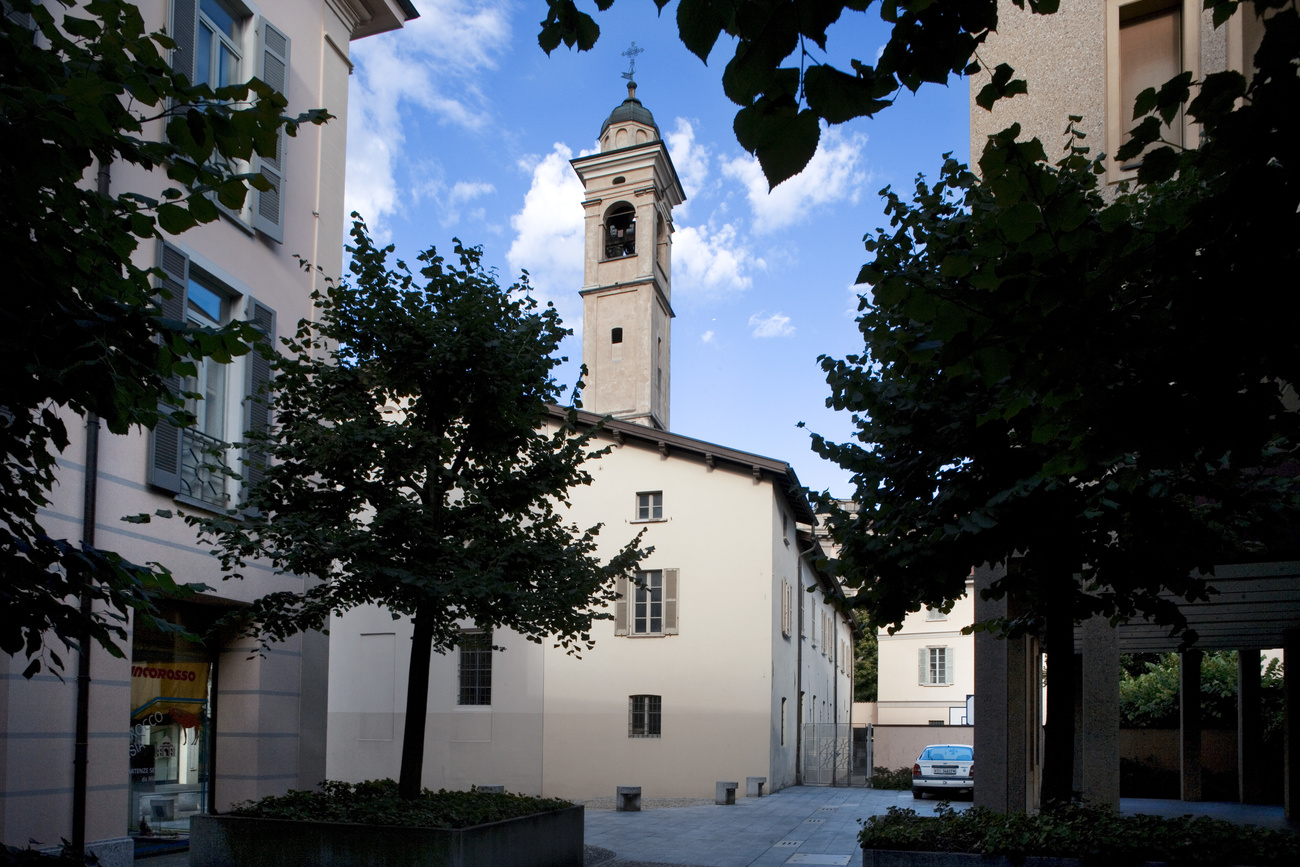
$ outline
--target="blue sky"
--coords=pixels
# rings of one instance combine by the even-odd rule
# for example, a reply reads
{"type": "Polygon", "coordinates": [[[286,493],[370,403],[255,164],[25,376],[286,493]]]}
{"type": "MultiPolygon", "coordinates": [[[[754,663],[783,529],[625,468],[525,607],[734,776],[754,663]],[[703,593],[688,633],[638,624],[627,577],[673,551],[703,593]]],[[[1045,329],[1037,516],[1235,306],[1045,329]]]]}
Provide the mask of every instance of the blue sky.
{"type": "MultiPolygon", "coordinates": [[[[567,160],[595,149],[601,123],[626,96],[623,53],[633,40],[645,50],[636,61],[638,96],[653,113],[687,192],[687,203],[674,211],[671,427],[674,432],[789,461],[806,486],[848,496],[848,474],[814,456],[799,422],[835,441],[851,437],[851,419],[824,407],[828,391],[816,358],[861,352],[853,281],[864,260],[863,235],[884,224],[879,191],[886,186],[909,191],[917,174],[936,175],[945,151],[967,159],[969,125],[965,82],[902,96],[878,117],[824,129],[818,153],[807,169],[769,194],[757,162],[736,144],[731,126],[737,107],[723,95],[720,78],[731,50],[721,39],[706,67],[678,42],[674,2],[658,17],[652,2],[623,0],[608,13],[593,13],[603,32],[595,50],[581,54],[561,47],[548,58],[536,44],[544,0],[414,0],[422,16],[397,32],[354,42],[349,114],[347,207],[361,212],[378,238],[393,242],[407,259],[431,244],[449,254],[452,237],[484,248],[485,258],[509,284],[526,268],[537,297],[554,302],[575,336],[569,339],[560,381],[573,383],[580,359],[583,191],[567,160]]],[[[831,29],[827,57],[846,67],[851,56],[873,62],[886,34],[874,11],[844,19],[831,29]]]]}

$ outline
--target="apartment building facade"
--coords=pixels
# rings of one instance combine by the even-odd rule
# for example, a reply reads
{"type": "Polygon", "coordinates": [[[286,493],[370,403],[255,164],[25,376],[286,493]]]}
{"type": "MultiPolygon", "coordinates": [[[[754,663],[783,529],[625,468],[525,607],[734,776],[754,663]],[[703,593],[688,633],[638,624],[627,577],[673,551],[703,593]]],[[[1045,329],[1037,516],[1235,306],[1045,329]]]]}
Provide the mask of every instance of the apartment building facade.
{"type": "MultiPolygon", "coordinates": [[[[223,581],[219,563],[180,519],[125,524],[123,516],[181,508],[194,514],[217,514],[237,504],[244,479],[213,470],[214,460],[239,471],[243,431],[267,423],[267,406],[251,397],[270,371],[255,353],[221,365],[206,359],[181,387],[203,397],[190,402],[197,424],[89,438],[86,419],[65,418],[72,441],[60,457],[58,483],[40,521],[55,538],[79,538],[89,526],[98,546],[138,563],[160,562],[182,583],[204,583],[212,589],[193,600],[161,603],[162,624],[136,617],[120,660],[94,646],[90,653],[89,732],[84,839],[103,865],[130,864],[141,831],[183,831],[190,815],[295,787],[310,787],[323,778],[327,638],[318,634],[298,636],[258,657],[251,643],[233,634],[208,632],[217,617],[266,592],[297,588],[304,581],[254,565],[246,581],[223,581]],[[207,639],[200,644],[180,640],[166,624],[182,625],[207,639]],[[94,513],[82,495],[90,471],[94,513]]],[[[289,114],[324,106],[337,119],[280,138],[278,153],[246,167],[263,173],[272,189],[250,194],[242,210],[224,210],[219,220],[139,250],[140,265],[162,267],[171,297],[165,313],[201,326],[248,318],[272,341],[312,314],[311,291],[321,287],[321,274],[302,271],[295,253],[337,276],[342,267],[344,159],[351,40],[398,29],[417,13],[408,0],[140,0],[146,28],[165,31],[177,41],[170,62],[193,80],[218,86],[260,77],[287,97],[289,114]]],[[[56,845],[73,838],[73,744],[77,702],[75,666],[64,681],[49,672],[23,679],[24,660],[9,658],[0,687],[3,733],[0,759],[0,839],[11,845],[56,845]]],[[[132,191],[157,197],[167,184],[165,177],[124,164],[109,165],[111,192],[132,191]]]]}

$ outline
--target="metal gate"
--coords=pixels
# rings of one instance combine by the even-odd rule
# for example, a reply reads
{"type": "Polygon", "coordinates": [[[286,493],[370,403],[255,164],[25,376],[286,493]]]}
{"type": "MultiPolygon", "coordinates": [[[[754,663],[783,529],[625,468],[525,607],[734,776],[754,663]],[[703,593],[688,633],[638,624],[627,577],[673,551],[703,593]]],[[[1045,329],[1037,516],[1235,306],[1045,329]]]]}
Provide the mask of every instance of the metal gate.
{"type": "Polygon", "coordinates": [[[812,786],[867,786],[872,766],[872,730],[870,725],[864,724],[807,723],[802,726],[802,784],[812,786]]]}

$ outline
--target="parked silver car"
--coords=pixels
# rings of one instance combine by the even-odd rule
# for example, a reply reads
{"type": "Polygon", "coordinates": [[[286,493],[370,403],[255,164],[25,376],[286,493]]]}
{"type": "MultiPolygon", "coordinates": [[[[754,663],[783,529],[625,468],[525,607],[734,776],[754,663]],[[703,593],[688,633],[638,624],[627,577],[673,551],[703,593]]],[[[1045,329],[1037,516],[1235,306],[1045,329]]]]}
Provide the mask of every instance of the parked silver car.
{"type": "Polygon", "coordinates": [[[912,770],[912,793],[914,798],[921,799],[925,792],[969,792],[973,795],[974,779],[973,746],[961,744],[937,744],[924,747],[912,770]]]}

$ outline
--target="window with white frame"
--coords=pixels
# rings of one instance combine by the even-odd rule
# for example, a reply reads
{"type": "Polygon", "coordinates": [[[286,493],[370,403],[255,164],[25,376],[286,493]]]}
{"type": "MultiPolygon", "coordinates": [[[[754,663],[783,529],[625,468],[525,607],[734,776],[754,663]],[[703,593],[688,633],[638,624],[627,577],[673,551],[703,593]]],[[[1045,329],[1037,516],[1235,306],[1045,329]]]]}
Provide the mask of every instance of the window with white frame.
{"type": "Polygon", "coordinates": [[[919,685],[934,686],[946,686],[951,685],[955,682],[954,673],[954,648],[933,646],[919,649],[919,685]]]}
{"type": "MultiPolygon", "coordinates": [[[[183,408],[194,421],[186,426],[171,421],[175,406],[160,404],[161,419],[150,435],[149,483],[193,504],[222,512],[236,502],[240,487],[260,480],[265,459],[261,448],[248,446],[242,455],[235,454],[231,443],[242,438],[246,432],[267,432],[270,419],[267,389],[271,377],[270,362],[260,349],[224,365],[209,358],[196,362],[194,375],[171,377],[168,390],[184,399],[183,408]],[[242,467],[242,476],[233,469],[242,467]]],[[[164,275],[158,299],[163,318],[184,322],[192,328],[216,328],[242,316],[260,329],[266,346],[274,346],[275,312],[257,299],[241,294],[195,263],[182,249],[165,242],[159,244],[158,266],[164,275]]]]}
{"type": "Polygon", "coordinates": [[[676,569],[639,570],[632,577],[622,576],[616,581],[615,622],[615,634],[630,636],[655,636],[678,634],[679,615],[680,570],[676,569]]]}
{"type": "Polygon", "coordinates": [[[491,706],[492,686],[492,632],[488,631],[463,631],[459,649],[459,683],[458,706],[491,706]]]}
{"type": "MultiPolygon", "coordinates": [[[[171,56],[171,66],[195,84],[206,84],[213,89],[242,83],[256,76],[288,100],[290,41],[286,34],[262,17],[256,16],[238,0],[172,0],[168,31],[175,43],[171,56]]],[[[247,229],[255,230],[278,242],[283,242],[285,162],[285,134],[282,128],[278,134],[274,154],[256,155],[252,163],[228,166],[231,170],[259,172],[271,186],[266,191],[250,190],[245,206],[241,212],[222,211],[247,229]]]]}
{"type": "MultiPolygon", "coordinates": [[[[1138,94],[1148,88],[1159,88],[1183,71],[1190,71],[1195,79],[1198,70],[1200,6],[1195,0],[1107,0],[1107,100],[1106,137],[1107,153],[1115,154],[1134,126],[1133,111],[1138,94]]],[[[1187,122],[1181,110],[1172,122],[1161,129],[1161,138],[1177,147],[1183,145],[1187,134],[1187,122]]],[[[1119,180],[1142,163],[1140,156],[1121,166],[1116,161],[1108,172],[1112,181],[1119,180]]]]}
{"type": "Polygon", "coordinates": [[[629,738],[661,738],[661,696],[655,695],[631,695],[629,699],[629,738]]]}
{"type": "Polygon", "coordinates": [[[927,606],[925,619],[928,621],[945,621],[947,618],[947,614],[940,608],[931,608],[927,606]]]}
{"type": "Polygon", "coordinates": [[[658,521],[664,519],[663,502],[663,495],[661,491],[654,492],[641,492],[637,494],[636,521],[658,521]]]}
{"type": "Polygon", "coordinates": [[[248,77],[241,74],[244,31],[247,16],[224,0],[200,0],[196,31],[194,84],[207,84],[214,89],[240,83],[248,77]]]}
{"type": "Polygon", "coordinates": [[[790,636],[792,632],[793,611],[794,605],[793,588],[790,582],[783,580],[781,590],[781,631],[783,636],[790,636]]]}

